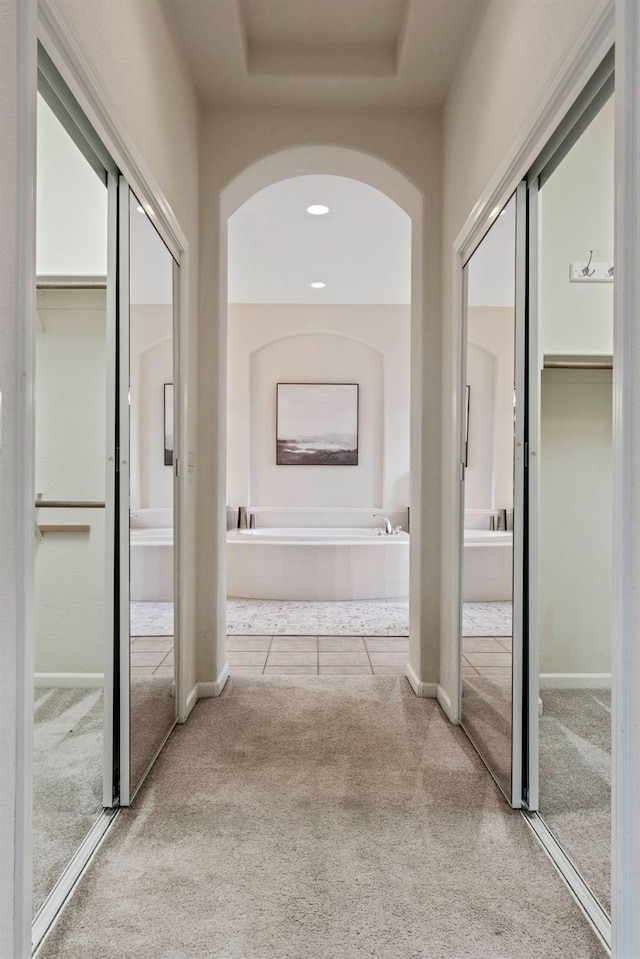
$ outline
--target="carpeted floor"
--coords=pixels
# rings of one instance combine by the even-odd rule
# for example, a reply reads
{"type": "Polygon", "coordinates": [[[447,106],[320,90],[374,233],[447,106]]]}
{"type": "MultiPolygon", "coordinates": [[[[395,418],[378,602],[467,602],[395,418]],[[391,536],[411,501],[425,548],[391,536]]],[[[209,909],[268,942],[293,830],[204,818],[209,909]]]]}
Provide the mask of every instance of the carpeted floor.
{"type": "Polygon", "coordinates": [[[611,691],[599,690],[542,690],[543,711],[540,720],[540,814],[608,912],[611,908],[610,874],[611,796],[611,691]]]}
{"type": "Polygon", "coordinates": [[[512,756],[512,681],[510,676],[472,676],[466,675],[463,682],[462,707],[462,723],[504,790],[507,796],[511,795],[512,756]]]}
{"type": "Polygon", "coordinates": [[[103,690],[91,689],[36,688],[34,708],[34,742],[33,909],[35,914],[102,810],[103,690]]]}
{"type": "MultiPolygon", "coordinates": [[[[360,602],[315,602],[229,599],[227,603],[227,630],[229,635],[365,635],[369,636],[384,635],[407,636],[409,628],[409,610],[407,602],[364,601],[360,602]]],[[[465,603],[463,611],[463,636],[477,636],[507,637],[511,635],[511,604],[500,602],[488,603],[465,603]]],[[[154,636],[173,635],[173,603],[159,603],[133,602],[131,606],[131,633],[136,636],[154,636]]]]}
{"type": "Polygon", "coordinates": [[[176,703],[173,686],[173,680],[169,677],[154,675],[141,677],[131,677],[131,732],[130,739],[131,757],[130,772],[132,791],[138,786],[175,721],[176,713],[176,703]]]}
{"type": "Polygon", "coordinates": [[[435,701],[417,698],[401,678],[274,678],[269,680],[232,677],[220,698],[199,702],[188,724],[177,728],[157,761],[132,810],[123,810],[38,959],[373,959],[594,959],[606,955],[520,815],[508,808],[462,731],[448,723],[435,701]]]}

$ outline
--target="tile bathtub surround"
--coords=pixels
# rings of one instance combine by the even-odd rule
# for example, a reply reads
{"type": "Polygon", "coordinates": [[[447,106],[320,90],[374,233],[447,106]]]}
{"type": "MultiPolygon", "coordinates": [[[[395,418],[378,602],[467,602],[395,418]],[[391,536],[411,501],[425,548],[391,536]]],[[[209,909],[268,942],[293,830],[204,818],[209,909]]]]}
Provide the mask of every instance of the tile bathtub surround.
{"type": "Polygon", "coordinates": [[[409,651],[408,639],[396,637],[342,636],[301,636],[259,636],[260,642],[256,642],[254,637],[228,637],[228,659],[230,674],[243,676],[310,675],[341,676],[404,675],[409,651]]]}

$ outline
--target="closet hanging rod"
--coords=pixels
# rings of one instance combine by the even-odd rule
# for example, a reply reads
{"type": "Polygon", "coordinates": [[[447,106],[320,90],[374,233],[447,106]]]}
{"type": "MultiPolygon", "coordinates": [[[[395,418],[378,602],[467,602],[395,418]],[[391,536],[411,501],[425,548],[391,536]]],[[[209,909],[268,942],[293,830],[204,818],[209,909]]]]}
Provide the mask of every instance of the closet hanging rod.
{"type": "Polygon", "coordinates": [[[548,354],[544,356],[543,369],[550,369],[598,370],[613,370],[613,357],[606,355],[583,355],[585,356],[574,355],[548,354]]]}
{"type": "Polygon", "coordinates": [[[95,501],[74,501],[52,500],[36,499],[35,504],[35,508],[72,508],[101,509],[105,508],[105,502],[95,501]]]}
{"type": "Polygon", "coordinates": [[[37,290],[106,290],[107,284],[106,277],[102,276],[74,276],[70,275],[66,276],[46,276],[42,275],[37,277],[36,286],[37,290]]]}

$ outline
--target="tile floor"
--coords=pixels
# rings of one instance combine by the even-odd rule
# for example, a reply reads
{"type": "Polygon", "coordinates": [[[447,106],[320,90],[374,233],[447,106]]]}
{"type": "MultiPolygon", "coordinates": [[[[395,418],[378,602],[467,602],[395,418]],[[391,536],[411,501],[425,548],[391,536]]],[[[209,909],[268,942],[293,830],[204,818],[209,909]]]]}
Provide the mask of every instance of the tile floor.
{"type": "Polygon", "coordinates": [[[230,635],[227,640],[228,660],[231,675],[342,675],[347,676],[404,675],[409,651],[409,638],[381,636],[286,636],[258,635],[244,636],[230,635]]]}
{"type": "Polygon", "coordinates": [[[512,667],[512,639],[508,637],[463,637],[462,644],[462,675],[471,677],[475,675],[492,676],[502,676],[511,675],[512,667]]]}
{"type": "Polygon", "coordinates": [[[173,636],[140,636],[131,638],[131,676],[174,676],[174,647],[173,636]]]}

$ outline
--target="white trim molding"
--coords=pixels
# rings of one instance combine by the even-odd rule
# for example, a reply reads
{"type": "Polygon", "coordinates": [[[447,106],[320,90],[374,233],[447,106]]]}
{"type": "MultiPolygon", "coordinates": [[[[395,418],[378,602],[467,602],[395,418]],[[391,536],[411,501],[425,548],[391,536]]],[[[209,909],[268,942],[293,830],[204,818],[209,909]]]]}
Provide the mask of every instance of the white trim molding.
{"type": "Polygon", "coordinates": [[[177,722],[181,723],[186,722],[198,701],[205,698],[216,698],[221,694],[229,677],[229,669],[226,662],[216,681],[203,682],[199,682],[194,685],[186,697],[184,719],[180,718],[177,722]]]}
{"type": "Polygon", "coordinates": [[[409,661],[406,666],[405,676],[409,682],[416,696],[423,698],[437,699],[438,684],[433,682],[424,682],[420,680],[409,661]]]}
{"type": "Polygon", "coordinates": [[[199,682],[197,685],[197,691],[198,699],[217,697],[221,694],[229,677],[229,668],[226,661],[216,680],[212,682],[199,682]]]}
{"type": "Polygon", "coordinates": [[[640,956],[640,836],[639,819],[640,773],[640,594],[638,590],[640,559],[640,278],[638,263],[640,259],[640,7],[637,0],[616,0],[616,228],[615,245],[616,273],[614,295],[614,513],[613,568],[614,595],[612,725],[613,729],[612,884],[612,954],[619,959],[640,956]]]}

